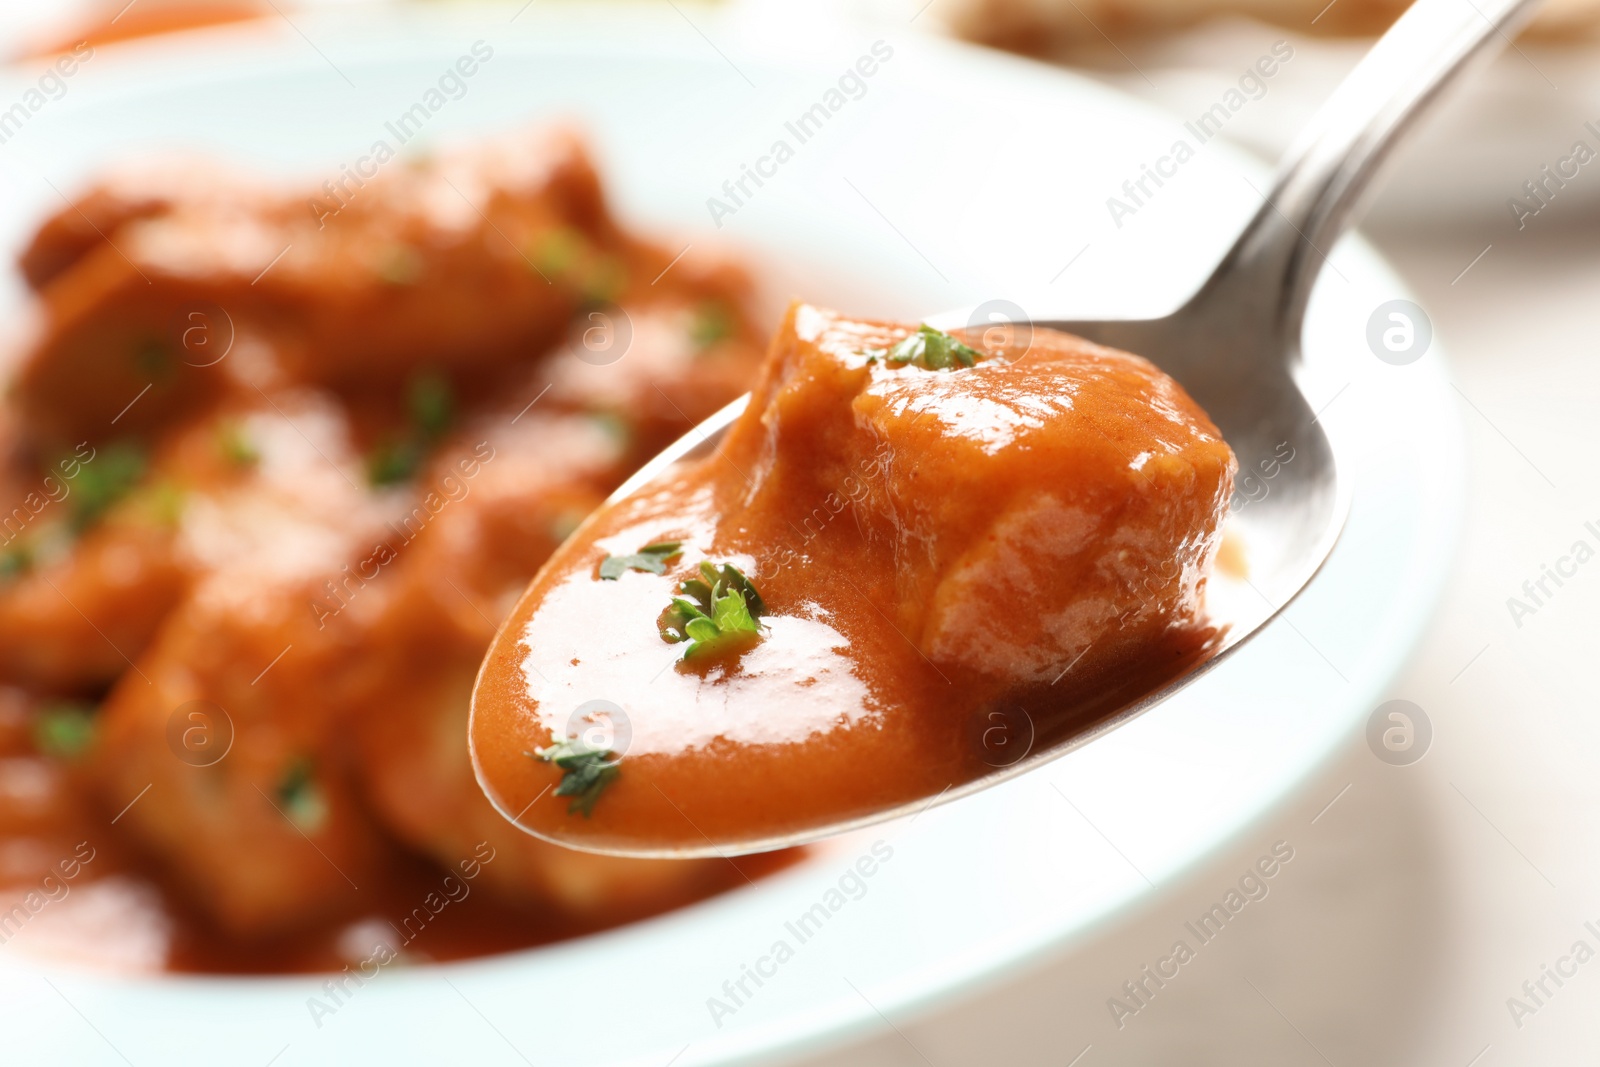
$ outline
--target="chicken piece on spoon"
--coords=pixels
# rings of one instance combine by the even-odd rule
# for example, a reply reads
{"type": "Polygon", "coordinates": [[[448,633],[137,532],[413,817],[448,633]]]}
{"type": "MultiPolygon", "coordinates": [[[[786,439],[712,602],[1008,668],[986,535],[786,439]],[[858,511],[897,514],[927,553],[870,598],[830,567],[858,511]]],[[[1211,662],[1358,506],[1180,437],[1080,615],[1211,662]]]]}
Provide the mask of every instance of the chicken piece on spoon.
{"type": "Polygon", "coordinates": [[[1203,618],[1203,592],[1232,489],[1233,455],[1207,417],[1176,383],[1142,358],[1039,329],[1026,347],[844,317],[800,304],[790,309],[750,406],[710,457],[675,469],[594,515],[539,573],[492,647],[475,690],[471,737],[480,782],[499,809],[532,833],[575,847],[656,855],[712,847],[741,852],[933,796],[993,769],[981,737],[991,714],[1022,710],[1043,741],[1080,731],[1136,693],[1203,660],[1215,634],[1203,618]]]}

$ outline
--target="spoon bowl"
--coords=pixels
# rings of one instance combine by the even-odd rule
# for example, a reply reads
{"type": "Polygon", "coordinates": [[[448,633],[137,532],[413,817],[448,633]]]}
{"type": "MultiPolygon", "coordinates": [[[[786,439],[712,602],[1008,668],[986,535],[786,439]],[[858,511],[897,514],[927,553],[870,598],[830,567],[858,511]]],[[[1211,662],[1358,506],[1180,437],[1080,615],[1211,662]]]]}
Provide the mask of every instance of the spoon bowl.
{"type": "MultiPolygon", "coordinates": [[[[714,838],[664,848],[587,842],[580,836],[550,836],[519,821],[487,783],[475,748],[480,782],[505,816],[535,835],[588,851],[644,857],[728,856],[791,846],[919,811],[1013,778],[1080,747],[1166,699],[1252,638],[1307,585],[1332,552],[1349,509],[1350,485],[1340,475],[1336,441],[1329,438],[1296,382],[1305,309],[1327,253],[1347,226],[1379,165],[1431,100],[1532,11],[1533,0],[1419,0],[1377,44],[1324,106],[1282,164],[1261,206],[1209,279],[1176,312],[1151,320],[1011,320],[986,318],[977,310],[952,311],[925,320],[937,329],[1001,330],[1009,347],[1026,349],[1032,330],[1049,327],[1143,356],[1177,380],[1208,413],[1240,459],[1241,476],[1225,532],[1235,563],[1218,569],[1208,588],[1207,617],[1220,633],[1204,658],[1180,673],[1157,676],[1143,692],[1120,694],[1118,704],[1083,728],[1030,745],[1023,757],[914,801],[786,833],[714,838]]],[[[748,395],[724,408],[647,464],[613,494],[607,505],[627,499],[683,461],[711,452],[750,401],[748,395]]]]}

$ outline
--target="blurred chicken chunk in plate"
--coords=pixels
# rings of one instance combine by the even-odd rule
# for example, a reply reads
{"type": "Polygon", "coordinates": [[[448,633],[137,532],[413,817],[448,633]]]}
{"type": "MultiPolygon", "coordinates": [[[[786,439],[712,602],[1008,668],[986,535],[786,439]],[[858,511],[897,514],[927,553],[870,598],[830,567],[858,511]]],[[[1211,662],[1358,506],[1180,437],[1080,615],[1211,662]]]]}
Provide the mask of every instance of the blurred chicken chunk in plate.
{"type": "Polygon", "coordinates": [[[727,863],[621,861],[552,848],[511,828],[477,789],[466,744],[472,678],[502,616],[554,547],[643,460],[750,387],[763,347],[754,277],[729,253],[652,243],[617,224],[583,138],[560,127],[525,131],[384,165],[378,176],[335,197],[315,184],[279,186],[215,163],[176,159],[109,172],[43,224],[20,257],[36,320],[16,355],[0,427],[0,488],[12,502],[0,522],[0,691],[15,695],[2,775],[48,783],[51,801],[29,817],[0,789],[0,850],[65,848],[82,834],[102,850],[82,875],[145,919],[135,955],[180,970],[298,970],[339,966],[356,930],[411,930],[442,878],[471,878],[478,893],[407,944],[408,958],[445,958],[534,944],[650,914],[732,887],[783,859],[727,863]]]}

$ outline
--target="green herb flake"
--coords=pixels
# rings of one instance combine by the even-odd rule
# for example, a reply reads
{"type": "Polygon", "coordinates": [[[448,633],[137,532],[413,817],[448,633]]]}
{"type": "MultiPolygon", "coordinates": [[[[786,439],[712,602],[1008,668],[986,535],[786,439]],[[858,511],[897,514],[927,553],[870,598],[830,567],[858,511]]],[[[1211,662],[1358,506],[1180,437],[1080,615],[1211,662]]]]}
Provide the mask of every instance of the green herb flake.
{"type": "Polygon", "coordinates": [[[431,442],[446,432],[454,421],[454,395],[449,380],[437,373],[425,373],[414,378],[410,384],[408,395],[408,409],[414,425],[421,435],[431,442]]]}
{"type": "Polygon", "coordinates": [[[685,659],[710,653],[750,639],[749,635],[759,635],[761,630],[759,620],[766,612],[764,601],[746,576],[730,564],[716,565],[704,560],[699,567],[701,577],[684,581],[678,589],[682,595],[673,598],[671,604],[658,618],[658,629],[662,638],[669,643],[688,642],[684,655],[685,659]]]}
{"type": "Polygon", "coordinates": [[[404,433],[379,444],[367,457],[368,482],[375,487],[386,487],[406,482],[413,478],[434,446],[455,421],[455,402],[453,390],[447,377],[431,372],[415,376],[408,386],[407,401],[408,427],[404,433]]]}
{"type": "Polygon", "coordinates": [[[386,252],[379,263],[376,272],[379,279],[390,285],[399,286],[411,286],[422,278],[426,264],[420,252],[408,245],[396,245],[386,252]]]}
{"type": "Polygon", "coordinates": [[[547,525],[547,529],[551,538],[558,543],[567,540],[582,523],[588,514],[582,510],[572,509],[559,512],[550,518],[547,525]]]}
{"type": "Polygon", "coordinates": [[[142,374],[159,382],[170,378],[175,369],[175,359],[170,346],[164,341],[158,338],[147,338],[138,344],[133,353],[133,362],[136,369],[142,374]]]}
{"type": "Polygon", "coordinates": [[[571,797],[567,813],[589,817],[601,793],[620,773],[619,761],[611,760],[612,749],[590,747],[580,739],[559,741],[532,754],[535,758],[554,764],[564,775],[552,795],[571,797]]]}
{"type": "Polygon", "coordinates": [[[0,584],[18,578],[32,569],[34,562],[34,552],[28,543],[18,543],[0,549],[0,584]]]}
{"type": "Polygon", "coordinates": [[[619,257],[607,254],[596,258],[582,276],[580,286],[586,307],[604,306],[614,302],[622,293],[627,283],[627,271],[619,257]]]}
{"type": "Polygon", "coordinates": [[[73,482],[71,525],[74,533],[83,533],[125,496],[144,476],[147,466],[145,451],[134,446],[120,443],[106,447],[92,463],[83,464],[73,482]]]}
{"type": "Polygon", "coordinates": [[[593,412],[589,417],[611,441],[616,446],[623,449],[631,447],[634,442],[634,432],[629,421],[617,412],[593,412]]]}
{"type": "Polygon", "coordinates": [[[537,270],[551,279],[567,277],[589,253],[589,242],[583,233],[567,226],[549,231],[540,237],[531,257],[537,270]]]}
{"type": "Polygon", "coordinates": [[[599,565],[599,578],[607,580],[617,580],[630,569],[660,575],[665,574],[667,562],[681,554],[681,542],[658,542],[643,546],[635,554],[607,556],[599,565]]]}
{"type": "Polygon", "coordinates": [[[261,459],[261,453],[243,425],[238,420],[228,420],[219,427],[217,442],[219,451],[225,460],[235,467],[248,468],[255,466],[261,459]]]}
{"type": "Polygon", "coordinates": [[[375,448],[367,460],[367,474],[369,483],[375,487],[387,487],[409,481],[421,466],[423,453],[413,440],[390,441],[375,448]]]}
{"type": "Polygon", "coordinates": [[[981,353],[946,333],[922,323],[915,332],[893,347],[887,354],[887,362],[894,365],[914,364],[928,370],[937,370],[972,367],[982,357],[981,353]]]}
{"type": "Polygon", "coordinates": [[[65,701],[45,705],[39,712],[34,722],[33,734],[35,746],[42,754],[61,760],[74,761],[84,754],[93,743],[96,731],[95,706],[83,702],[65,701]]]}
{"type": "Polygon", "coordinates": [[[134,501],[142,515],[158,526],[174,530],[180,524],[187,501],[187,492],[182,486],[171,481],[160,481],[139,491],[134,501]]]}
{"type": "Polygon", "coordinates": [[[309,834],[319,831],[327,822],[328,807],[325,795],[315,778],[312,762],[307,758],[300,758],[291,763],[275,788],[276,800],[286,817],[299,829],[309,834]]]}
{"type": "Polygon", "coordinates": [[[727,306],[721,301],[709,300],[703,302],[697,307],[689,327],[690,340],[697,351],[703,351],[735,334],[735,321],[727,306]]]}
{"type": "Polygon", "coordinates": [[[627,271],[622,259],[597,247],[588,234],[571,227],[557,227],[539,235],[531,245],[524,247],[524,255],[531,267],[544,279],[576,290],[583,310],[613,303],[627,285],[627,271]]]}

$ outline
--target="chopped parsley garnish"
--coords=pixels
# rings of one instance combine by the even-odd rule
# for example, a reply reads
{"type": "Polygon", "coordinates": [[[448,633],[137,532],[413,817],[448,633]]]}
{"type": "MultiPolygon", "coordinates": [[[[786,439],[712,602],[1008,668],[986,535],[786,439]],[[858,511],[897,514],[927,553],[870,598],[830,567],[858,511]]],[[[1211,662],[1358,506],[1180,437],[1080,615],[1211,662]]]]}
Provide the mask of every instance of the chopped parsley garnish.
{"type": "Polygon", "coordinates": [[[689,331],[690,339],[697,351],[702,351],[733,335],[735,328],[734,320],[727,307],[721,301],[709,300],[699,305],[690,324],[689,331]]]}
{"type": "Polygon", "coordinates": [[[228,420],[221,425],[218,432],[218,447],[224,458],[233,465],[242,468],[252,467],[260,461],[261,453],[241,423],[235,420],[228,420]]]}
{"type": "Polygon", "coordinates": [[[93,462],[83,464],[73,481],[71,526],[75,533],[83,532],[126,495],[143,477],[147,464],[145,453],[137,447],[126,444],[115,444],[104,448],[93,462]]]}
{"type": "Polygon", "coordinates": [[[0,550],[0,583],[25,575],[33,567],[34,555],[31,546],[26,543],[18,543],[0,550]]]}
{"type": "Polygon", "coordinates": [[[35,745],[45,755],[64,760],[74,760],[86,752],[93,742],[96,728],[94,706],[81,702],[69,701],[50,704],[43,707],[35,719],[33,732],[35,745]]]}
{"type": "Polygon", "coordinates": [[[449,429],[455,418],[454,394],[448,380],[435,372],[413,377],[408,390],[407,409],[410,425],[405,433],[378,446],[368,457],[368,479],[373,486],[383,487],[407,481],[414,476],[439,438],[449,429]]]}
{"type": "Polygon", "coordinates": [[[634,554],[606,557],[599,566],[599,578],[609,580],[617,580],[629,569],[661,575],[665,574],[667,561],[681,553],[681,542],[658,542],[643,546],[634,554]]]}
{"type": "Polygon", "coordinates": [[[148,338],[139,344],[134,351],[133,358],[134,365],[139,372],[158,381],[164,380],[171,376],[174,369],[174,358],[171,349],[163,340],[156,338],[148,338]]]}
{"type": "Polygon", "coordinates": [[[554,764],[564,776],[552,795],[573,797],[568,806],[569,814],[581,814],[588,818],[600,794],[620,773],[618,762],[610,759],[613,751],[607,748],[591,748],[580,739],[559,741],[546,748],[537,750],[532,754],[535,758],[554,764]]]}
{"type": "Polygon", "coordinates": [[[581,524],[586,517],[586,512],[578,509],[567,509],[557,513],[548,520],[547,529],[551,538],[558,543],[566,540],[581,524]]]}
{"type": "Polygon", "coordinates": [[[632,446],[634,434],[630,423],[616,412],[593,412],[589,417],[610,440],[615,446],[626,449],[632,446]]]}
{"type": "Polygon", "coordinates": [[[532,258],[539,271],[552,278],[564,276],[574,269],[578,262],[589,251],[587,238],[579,231],[564,226],[544,234],[539,240],[532,258]]]}
{"type": "Polygon", "coordinates": [[[367,466],[368,481],[375,487],[387,487],[408,481],[421,465],[424,457],[423,449],[410,437],[387,442],[377,447],[368,457],[367,466]]]}
{"type": "Polygon", "coordinates": [[[187,501],[187,493],[182,486],[170,481],[162,481],[141,490],[136,499],[140,510],[145,517],[157,525],[175,529],[181,521],[187,501]]]}
{"type": "Polygon", "coordinates": [[[406,286],[416,283],[424,273],[425,263],[421,254],[414,248],[408,245],[396,245],[386,253],[377,268],[377,275],[383,281],[391,285],[406,286]]]}
{"type": "Polygon", "coordinates": [[[291,763],[275,790],[277,803],[288,819],[303,831],[310,833],[319,830],[327,820],[328,810],[326,799],[314,776],[312,762],[306,758],[300,758],[291,763]]]}
{"type": "Polygon", "coordinates": [[[868,352],[869,363],[883,357],[890,365],[902,366],[912,364],[931,370],[972,367],[982,357],[981,353],[946,333],[923,324],[915,332],[888,350],[875,349],[868,352]]]}
{"type": "Polygon", "coordinates": [[[573,286],[579,291],[586,307],[610,303],[620,294],[626,283],[626,270],[621,260],[614,255],[600,251],[584,232],[570,227],[559,227],[539,236],[529,259],[537,272],[547,280],[573,286]]]}
{"type": "Polygon", "coordinates": [[[680,593],[658,619],[658,628],[663,640],[670,643],[689,642],[684,655],[685,659],[749,640],[749,635],[760,633],[759,619],[766,611],[764,601],[745,575],[730,564],[716,565],[703,560],[698,568],[702,577],[684,581],[679,588],[680,593]]]}
{"type": "Polygon", "coordinates": [[[610,304],[621,294],[627,283],[627,272],[621,260],[615,256],[607,254],[599,257],[585,273],[580,283],[586,305],[591,306],[610,304]]]}
{"type": "Polygon", "coordinates": [[[414,378],[410,386],[408,400],[409,411],[414,424],[426,437],[435,438],[445,432],[454,420],[454,397],[449,381],[437,373],[427,373],[414,378]]]}

